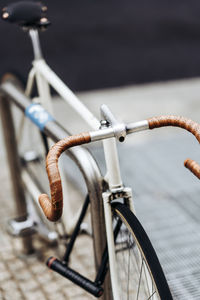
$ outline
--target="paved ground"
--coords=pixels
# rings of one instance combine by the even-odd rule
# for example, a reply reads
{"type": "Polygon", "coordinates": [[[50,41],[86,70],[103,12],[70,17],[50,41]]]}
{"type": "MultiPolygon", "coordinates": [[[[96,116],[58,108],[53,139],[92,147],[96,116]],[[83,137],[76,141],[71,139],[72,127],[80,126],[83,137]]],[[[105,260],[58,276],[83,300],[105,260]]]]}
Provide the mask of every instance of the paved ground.
{"type": "MultiPolygon", "coordinates": [[[[1,160],[1,170],[5,170],[0,175],[1,185],[4,189],[2,187],[0,194],[1,203],[0,214],[0,239],[1,243],[0,248],[0,300],[19,300],[24,299],[33,300],[38,299],[45,300],[56,299],[60,300],[65,299],[88,299],[92,298],[68,281],[47,269],[44,262],[46,258],[55,253],[55,249],[51,247],[48,251],[45,243],[38,240],[36,236],[34,239],[34,244],[38,254],[27,257],[22,254],[22,244],[20,239],[12,238],[6,233],[5,228],[8,218],[14,215],[14,204],[12,201],[12,195],[10,189],[7,170],[5,161],[1,160]]],[[[78,270],[88,270],[88,275],[93,279],[93,269],[91,259],[88,259],[88,252],[91,256],[91,239],[87,236],[81,236],[78,241],[75,252],[72,259],[73,266],[78,270]]]]}
{"type": "MultiPolygon", "coordinates": [[[[165,129],[150,133],[138,134],[128,140],[127,145],[120,145],[120,159],[122,163],[122,172],[126,183],[134,187],[135,203],[138,214],[150,236],[161,260],[176,299],[200,299],[199,285],[200,281],[199,261],[200,229],[199,214],[200,206],[198,202],[200,188],[199,183],[189,172],[182,167],[183,160],[188,156],[198,161],[199,153],[199,148],[194,138],[187,134],[183,134],[180,130],[165,129]]],[[[1,179],[0,202],[0,242],[0,299],[62,299],[91,299],[84,292],[66,280],[60,278],[51,271],[47,271],[45,266],[41,261],[45,256],[53,253],[55,249],[47,250],[44,244],[35,239],[35,244],[40,254],[40,258],[33,256],[26,258],[21,255],[21,240],[10,238],[5,231],[5,225],[8,218],[14,215],[14,208],[5,158],[5,152],[1,146],[0,153],[1,179]]],[[[85,103],[90,106],[96,114],[100,103],[107,103],[115,113],[119,114],[123,119],[131,121],[138,120],[155,115],[171,113],[188,116],[200,122],[199,108],[200,79],[186,81],[174,82],[162,84],[123,88],[97,92],[83,93],[80,96],[85,103]]],[[[73,266],[79,269],[87,269],[92,277],[93,273],[88,248],[91,238],[80,236],[73,259],[73,266]]],[[[69,112],[66,118],[58,100],[56,110],[60,112],[60,117],[69,122],[73,122],[73,116],[69,112]]],[[[92,149],[102,169],[102,151],[95,145],[92,149]]],[[[75,127],[75,132],[80,131],[75,127]]]]}

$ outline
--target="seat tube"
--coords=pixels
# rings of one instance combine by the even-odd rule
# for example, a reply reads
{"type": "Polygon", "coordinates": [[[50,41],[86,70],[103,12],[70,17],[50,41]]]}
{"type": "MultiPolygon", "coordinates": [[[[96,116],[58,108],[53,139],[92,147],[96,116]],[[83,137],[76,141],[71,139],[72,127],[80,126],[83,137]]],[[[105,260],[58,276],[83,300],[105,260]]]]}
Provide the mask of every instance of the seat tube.
{"type": "Polygon", "coordinates": [[[50,88],[48,83],[44,76],[37,70],[34,69],[34,63],[35,61],[39,62],[43,62],[44,61],[39,38],[38,30],[33,28],[29,30],[29,34],[32,44],[34,56],[33,67],[34,72],[35,70],[35,76],[38,90],[40,101],[40,102],[51,114],[53,113],[53,109],[51,103],[51,99],[50,88]]]}
{"type": "Polygon", "coordinates": [[[45,108],[46,109],[52,114],[53,114],[53,110],[51,100],[50,88],[48,83],[44,77],[38,72],[36,72],[36,79],[37,85],[39,96],[40,102],[45,108]]]}
{"type": "Polygon", "coordinates": [[[109,138],[111,139],[104,140],[103,143],[105,159],[106,163],[107,173],[105,177],[108,182],[110,190],[112,190],[110,191],[120,189],[123,187],[122,182],[120,171],[118,155],[116,143],[116,139],[114,138],[109,138]]]}

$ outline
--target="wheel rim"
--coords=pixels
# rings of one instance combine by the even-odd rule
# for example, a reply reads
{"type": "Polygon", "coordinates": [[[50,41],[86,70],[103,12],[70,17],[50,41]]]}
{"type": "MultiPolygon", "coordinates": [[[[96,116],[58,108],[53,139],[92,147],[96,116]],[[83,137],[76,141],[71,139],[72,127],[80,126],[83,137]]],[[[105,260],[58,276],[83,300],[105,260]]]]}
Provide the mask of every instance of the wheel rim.
{"type": "Polygon", "coordinates": [[[114,214],[114,225],[121,223],[121,224],[116,240],[115,244],[115,248],[117,267],[119,291],[120,300],[127,300],[125,299],[134,300],[159,300],[161,299],[158,293],[156,285],[149,267],[143,252],[139,245],[137,240],[131,228],[124,218],[117,209],[114,214]]]}

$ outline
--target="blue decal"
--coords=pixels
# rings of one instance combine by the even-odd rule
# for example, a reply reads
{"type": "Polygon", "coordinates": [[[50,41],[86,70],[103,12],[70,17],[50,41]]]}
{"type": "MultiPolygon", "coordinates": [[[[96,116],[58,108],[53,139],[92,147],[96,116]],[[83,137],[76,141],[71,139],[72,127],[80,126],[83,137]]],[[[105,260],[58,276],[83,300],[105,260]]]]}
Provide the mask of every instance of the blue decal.
{"type": "Polygon", "coordinates": [[[47,122],[54,120],[52,116],[39,104],[35,103],[33,103],[28,106],[25,111],[25,115],[35,124],[41,129],[39,130],[43,130],[47,122]]]}

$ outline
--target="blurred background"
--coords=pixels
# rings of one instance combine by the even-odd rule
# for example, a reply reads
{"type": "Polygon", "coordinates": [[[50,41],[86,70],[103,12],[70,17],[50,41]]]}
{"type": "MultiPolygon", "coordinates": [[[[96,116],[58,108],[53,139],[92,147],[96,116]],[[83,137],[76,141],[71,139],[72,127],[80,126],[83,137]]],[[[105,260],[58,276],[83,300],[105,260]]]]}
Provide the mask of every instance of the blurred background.
{"type": "MultiPolygon", "coordinates": [[[[119,86],[130,84],[163,81],[171,79],[194,77],[200,75],[200,3],[196,0],[187,1],[155,0],[150,1],[144,0],[103,0],[99,1],[89,0],[73,0],[68,1],[62,0],[56,1],[52,0],[44,1],[48,8],[48,15],[52,25],[42,36],[42,45],[47,61],[72,89],[77,91],[119,86]]],[[[19,68],[24,76],[29,69],[32,56],[31,45],[27,36],[15,25],[6,23],[1,20],[0,25],[1,46],[0,51],[0,60],[1,72],[19,68]],[[10,60],[5,60],[6,56],[10,60]]],[[[1,7],[12,1],[0,0],[1,7]]]]}

